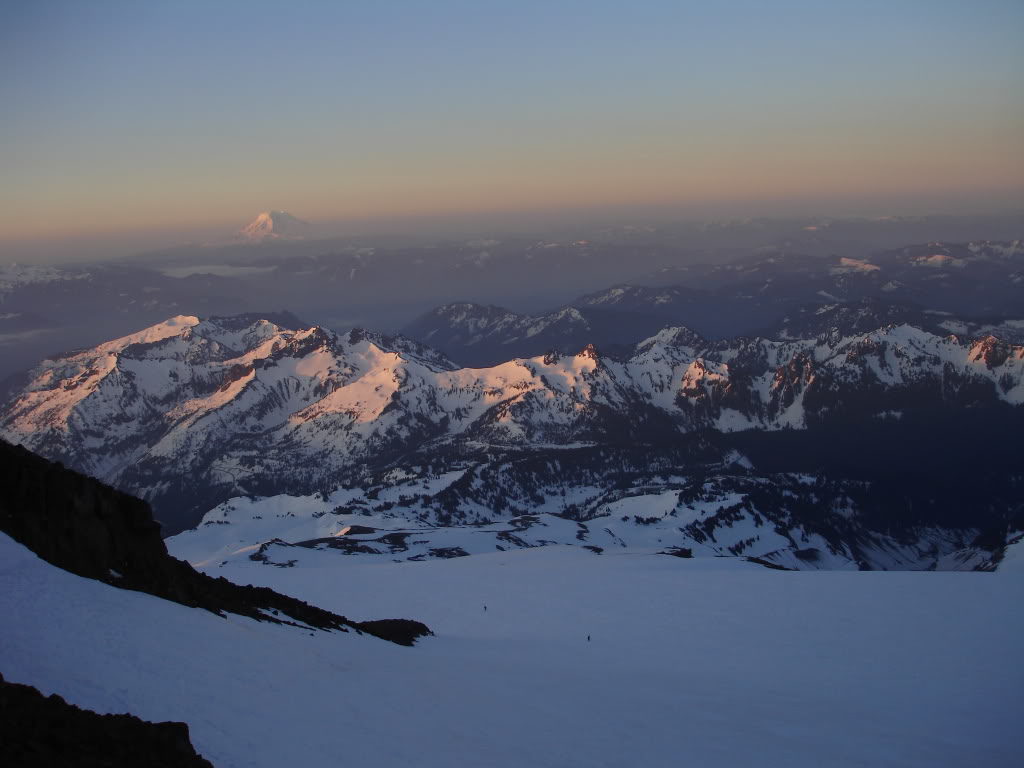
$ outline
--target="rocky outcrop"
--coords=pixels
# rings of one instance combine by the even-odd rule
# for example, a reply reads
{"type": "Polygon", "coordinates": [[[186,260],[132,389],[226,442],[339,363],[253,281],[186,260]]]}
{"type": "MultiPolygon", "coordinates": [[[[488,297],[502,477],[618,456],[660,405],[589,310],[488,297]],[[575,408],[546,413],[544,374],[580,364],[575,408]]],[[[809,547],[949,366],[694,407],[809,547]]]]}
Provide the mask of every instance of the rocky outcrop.
{"type": "Polygon", "coordinates": [[[70,704],[56,694],[47,697],[31,686],[7,682],[0,674],[0,763],[21,768],[61,768],[73,766],[77,768],[135,768],[142,765],[152,768],[213,768],[212,764],[196,752],[190,740],[188,724],[180,722],[148,722],[129,714],[99,714],[70,704]]]}

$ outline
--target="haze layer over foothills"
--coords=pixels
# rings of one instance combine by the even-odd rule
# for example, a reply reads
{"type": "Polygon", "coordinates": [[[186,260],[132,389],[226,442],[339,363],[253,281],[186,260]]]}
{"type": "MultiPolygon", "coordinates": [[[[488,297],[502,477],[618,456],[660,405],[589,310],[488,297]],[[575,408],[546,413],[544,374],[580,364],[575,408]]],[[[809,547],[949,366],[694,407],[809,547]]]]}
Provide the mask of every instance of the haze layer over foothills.
{"type": "Polygon", "coordinates": [[[8,106],[0,147],[0,610],[0,761],[5,765],[378,766],[963,766],[1019,762],[1016,728],[1024,709],[1024,213],[1024,5],[990,0],[977,3],[515,3],[34,3],[6,9],[0,36],[0,96],[8,106]]]}

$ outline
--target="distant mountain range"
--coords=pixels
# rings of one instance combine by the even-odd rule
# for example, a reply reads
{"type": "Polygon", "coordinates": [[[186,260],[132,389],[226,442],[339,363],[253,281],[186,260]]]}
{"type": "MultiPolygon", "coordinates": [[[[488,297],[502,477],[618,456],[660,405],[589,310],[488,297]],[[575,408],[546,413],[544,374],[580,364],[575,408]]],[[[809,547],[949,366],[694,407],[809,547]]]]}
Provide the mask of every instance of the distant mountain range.
{"type": "MultiPolygon", "coordinates": [[[[781,472],[804,472],[816,489],[800,501],[761,501],[743,512],[793,532],[797,504],[799,527],[829,540],[833,555],[861,567],[925,567],[987,535],[985,550],[962,556],[975,567],[997,558],[1013,517],[1021,513],[1013,448],[1024,413],[1024,348],[989,336],[971,342],[899,324],[848,336],[837,329],[814,338],[782,341],[757,338],[710,342],[684,328],[666,328],[636,346],[626,359],[609,358],[590,345],[572,355],[549,354],[481,369],[462,368],[417,342],[358,330],[342,335],[318,327],[296,328],[249,316],[205,319],[182,315],[127,337],[42,363],[0,413],[2,437],[148,498],[170,533],[196,525],[206,512],[234,497],[318,493],[325,500],[341,488],[358,489],[342,507],[419,519],[434,525],[486,524],[549,511],[583,523],[612,514],[611,500],[639,494],[705,497],[701,477],[716,477],[705,537],[734,519],[720,514],[735,488],[777,488],[799,480],[768,480],[781,472]],[[964,508],[962,491],[948,489],[948,461],[973,474],[972,507],[964,508]],[[375,499],[397,483],[410,489],[382,507],[375,499]],[[899,501],[877,490],[892,482],[894,470],[901,479],[899,501]],[[431,492],[431,477],[450,480],[431,492]],[[883,533],[890,543],[864,544],[883,533]],[[982,440],[985,462],[972,443],[982,440]]],[[[792,565],[800,537],[793,533],[788,556],[751,541],[736,551],[792,565]]],[[[664,546],[692,546],[695,535],[666,520],[675,532],[662,536],[664,546]]]]}
{"type": "MultiPolygon", "coordinates": [[[[555,349],[566,353],[592,342],[606,354],[623,352],[666,325],[686,326],[713,340],[743,335],[776,336],[788,321],[826,305],[871,299],[923,312],[945,312],[978,328],[1021,318],[1024,294],[1019,240],[921,245],[889,251],[856,251],[857,255],[799,256],[787,248],[747,249],[742,257],[724,263],[715,251],[703,265],[704,252],[667,244],[646,233],[595,233],[592,240],[553,240],[513,237],[412,244],[401,240],[273,238],[221,247],[192,246],[162,250],[118,262],[63,266],[0,265],[0,380],[35,364],[41,356],[94,345],[179,314],[206,316],[286,308],[312,323],[342,331],[355,326],[379,328],[427,341],[464,365],[491,365],[513,356],[531,356],[555,349]],[[445,320],[443,307],[452,304],[515,306],[516,321],[483,333],[480,342],[462,343],[478,335],[445,320]],[[526,339],[524,333],[539,322],[547,328],[526,339]],[[464,340],[445,343],[450,332],[464,340]]],[[[1010,340],[1012,329],[1006,326],[996,333],[1010,340]]],[[[769,233],[751,223],[743,231],[769,233]]],[[[468,318],[479,310],[456,312],[468,318]]]]}
{"type": "Polygon", "coordinates": [[[910,323],[936,333],[975,336],[991,333],[1008,340],[1024,341],[1024,246],[1019,240],[1004,243],[928,244],[882,253],[868,260],[772,255],[721,265],[702,265],[662,271],[655,278],[664,285],[622,285],[585,295],[555,311],[538,315],[524,315],[494,306],[460,303],[441,305],[401,329],[403,334],[432,345],[464,365],[492,365],[510,356],[530,356],[552,351],[569,352],[591,342],[608,354],[622,353],[667,325],[686,326],[713,340],[751,334],[778,339],[814,337],[836,326],[847,333],[863,333],[891,323],[910,323]]]}

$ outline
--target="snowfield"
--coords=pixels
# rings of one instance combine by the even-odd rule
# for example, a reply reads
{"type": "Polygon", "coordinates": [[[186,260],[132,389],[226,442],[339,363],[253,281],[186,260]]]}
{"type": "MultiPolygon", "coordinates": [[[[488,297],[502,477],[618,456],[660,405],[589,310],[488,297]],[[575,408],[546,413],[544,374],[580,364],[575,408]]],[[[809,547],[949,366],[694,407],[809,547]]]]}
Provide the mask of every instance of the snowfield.
{"type": "Polygon", "coordinates": [[[7,677],[104,713],[129,711],[149,720],[186,720],[196,749],[217,766],[680,766],[939,766],[1010,765],[1020,758],[1018,730],[1024,695],[1019,639],[1024,633],[1024,578],[1021,573],[780,572],[730,558],[681,558],[628,552],[597,555],[572,547],[553,546],[422,562],[370,562],[317,551],[290,569],[238,561],[231,577],[269,586],[357,619],[403,616],[424,620],[437,634],[407,649],[361,635],[316,632],[212,614],[77,577],[51,566],[0,534],[0,612],[7,618],[0,639],[0,670],[7,677]]]}

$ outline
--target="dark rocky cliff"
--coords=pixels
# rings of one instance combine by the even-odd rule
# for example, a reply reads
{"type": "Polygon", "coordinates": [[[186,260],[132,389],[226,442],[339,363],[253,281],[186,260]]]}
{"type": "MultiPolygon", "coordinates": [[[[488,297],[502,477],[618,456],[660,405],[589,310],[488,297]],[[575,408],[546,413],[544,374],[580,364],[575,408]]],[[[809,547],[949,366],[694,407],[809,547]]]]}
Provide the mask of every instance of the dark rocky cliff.
{"type": "Polygon", "coordinates": [[[179,722],[152,723],[127,714],[100,714],[73,706],[56,694],[46,697],[33,687],[5,681],[0,674],[0,763],[21,768],[135,768],[140,765],[155,768],[213,768],[212,764],[197,753],[191,743],[187,724],[179,722]]]}

